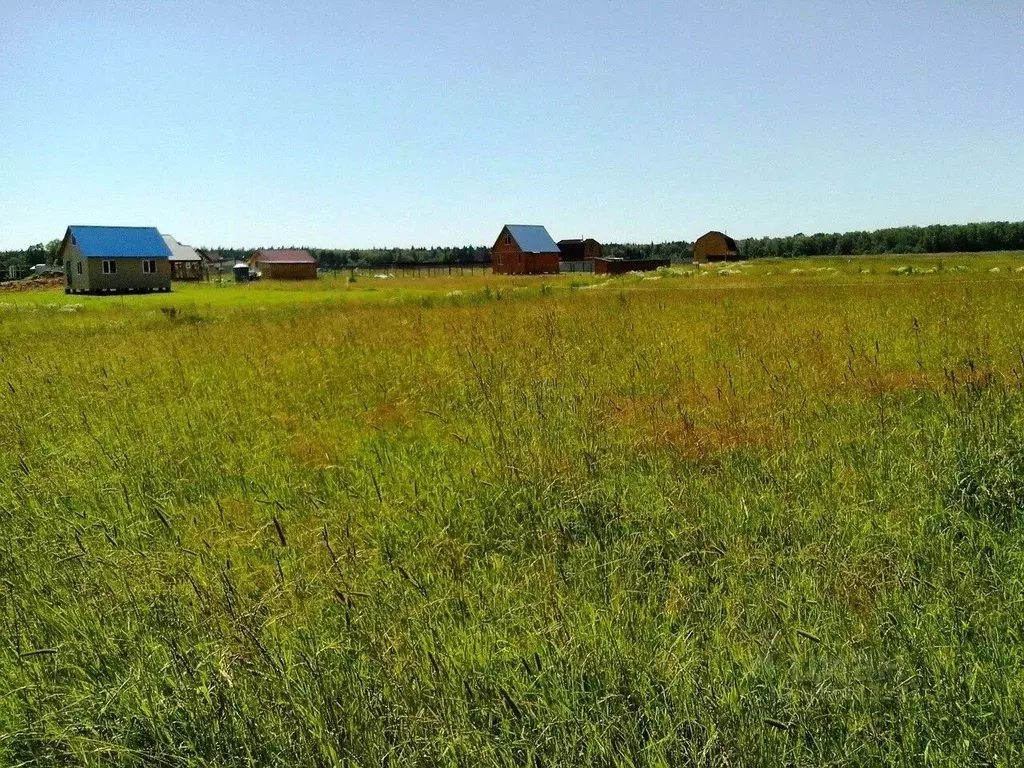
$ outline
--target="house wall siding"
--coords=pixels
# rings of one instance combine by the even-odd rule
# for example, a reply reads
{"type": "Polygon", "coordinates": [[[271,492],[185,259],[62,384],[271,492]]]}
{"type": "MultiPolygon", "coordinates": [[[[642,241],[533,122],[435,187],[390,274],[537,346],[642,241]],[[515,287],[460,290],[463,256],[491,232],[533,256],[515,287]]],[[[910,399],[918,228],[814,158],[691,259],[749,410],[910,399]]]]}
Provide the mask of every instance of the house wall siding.
{"type": "Polygon", "coordinates": [[[523,254],[513,239],[509,244],[505,242],[505,234],[504,230],[492,249],[492,271],[497,274],[509,274],[521,271],[523,254]]]}
{"type": "Polygon", "coordinates": [[[88,274],[86,270],[84,261],[77,247],[67,242],[64,249],[63,254],[65,269],[65,285],[66,289],[76,291],[83,291],[88,289],[88,274]],[[81,263],[83,267],[82,275],[78,273],[78,266],[81,263]]]}
{"type": "Polygon", "coordinates": [[[317,264],[297,263],[263,263],[258,261],[254,265],[261,273],[264,279],[298,280],[317,279],[317,264]]]}
{"type": "Polygon", "coordinates": [[[126,258],[108,259],[116,263],[116,274],[103,274],[103,261],[108,260],[97,257],[83,259],[83,274],[77,274],[77,261],[81,260],[76,252],[75,264],[72,268],[69,289],[74,292],[165,292],[170,290],[170,266],[167,258],[155,258],[157,272],[151,274],[143,272],[143,258],[126,258]]]}

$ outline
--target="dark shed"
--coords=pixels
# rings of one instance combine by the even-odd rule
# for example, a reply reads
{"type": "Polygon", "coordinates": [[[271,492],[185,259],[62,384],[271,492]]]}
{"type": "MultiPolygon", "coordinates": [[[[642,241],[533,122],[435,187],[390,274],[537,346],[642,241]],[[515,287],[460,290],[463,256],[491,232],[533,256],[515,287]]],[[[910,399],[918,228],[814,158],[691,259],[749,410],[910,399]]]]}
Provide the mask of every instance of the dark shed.
{"type": "Polygon", "coordinates": [[[600,242],[592,238],[584,239],[566,239],[560,240],[557,244],[561,254],[562,261],[585,261],[603,257],[603,248],[600,242]]]}

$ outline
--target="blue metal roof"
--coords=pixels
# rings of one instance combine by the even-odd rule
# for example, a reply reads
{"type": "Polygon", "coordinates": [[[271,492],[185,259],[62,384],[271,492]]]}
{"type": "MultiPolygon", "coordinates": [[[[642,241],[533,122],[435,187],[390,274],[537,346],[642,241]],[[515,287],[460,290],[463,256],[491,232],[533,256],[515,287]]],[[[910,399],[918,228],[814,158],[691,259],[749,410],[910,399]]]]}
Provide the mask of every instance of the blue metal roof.
{"type": "Polygon", "coordinates": [[[155,227],[117,227],[72,225],[68,228],[80,253],[87,258],[168,258],[171,254],[161,235],[155,227]]]}
{"type": "Polygon", "coordinates": [[[558,253],[559,249],[543,225],[505,225],[507,229],[522,251],[528,253],[558,253]]]}

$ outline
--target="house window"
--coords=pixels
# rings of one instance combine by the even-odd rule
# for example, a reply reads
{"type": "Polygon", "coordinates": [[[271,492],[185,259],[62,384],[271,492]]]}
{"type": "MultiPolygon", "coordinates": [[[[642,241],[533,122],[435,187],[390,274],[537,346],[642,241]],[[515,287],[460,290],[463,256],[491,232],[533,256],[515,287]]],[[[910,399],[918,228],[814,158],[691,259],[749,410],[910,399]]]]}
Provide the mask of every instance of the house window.
{"type": "Polygon", "coordinates": [[[156,261],[153,259],[143,260],[143,274],[155,274],[157,270],[156,269],[156,261]]]}
{"type": "Polygon", "coordinates": [[[82,261],[78,261],[76,266],[77,270],[77,272],[79,275],[83,274],[83,263],[82,261]]]}
{"type": "Polygon", "coordinates": [[[102,265],[102,270],[103,274],[116,274],[116,262],[113,260],[103,260],[102,265]]]}
{"type": "Polygon", "coordinates": [[[505,245],[510,245],[511,243],[511,235],[508,233],[506,233],[503,241],[505,245]]]}

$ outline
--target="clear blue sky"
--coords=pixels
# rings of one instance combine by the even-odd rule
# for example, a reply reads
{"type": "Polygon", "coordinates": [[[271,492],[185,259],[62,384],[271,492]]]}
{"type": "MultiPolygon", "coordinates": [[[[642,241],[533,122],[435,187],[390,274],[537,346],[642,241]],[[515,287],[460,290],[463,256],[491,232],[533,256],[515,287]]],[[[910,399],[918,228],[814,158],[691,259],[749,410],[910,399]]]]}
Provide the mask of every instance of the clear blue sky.
{"type": "Polygon", "coordinates": [[[192,2],[0,0],[0,249],[61,237],[68,223],[149,225],[198,246],[303,245],[330,247],[491,244],[503,223],[544,223],[556,238],[585,235],[611,241],[691,240],[709,229],[725,229],[736,237],[1024,218],[1024,3],[969,0],[700,2],[629,0],[299,2],[192,2]]]}

